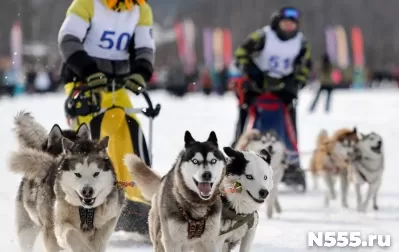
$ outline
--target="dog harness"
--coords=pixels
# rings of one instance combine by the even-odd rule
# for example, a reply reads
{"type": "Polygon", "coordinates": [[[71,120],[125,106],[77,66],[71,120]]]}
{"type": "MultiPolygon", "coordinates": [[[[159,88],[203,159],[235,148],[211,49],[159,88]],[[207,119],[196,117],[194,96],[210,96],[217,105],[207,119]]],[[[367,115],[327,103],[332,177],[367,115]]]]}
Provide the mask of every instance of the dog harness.
{"type": "Polygon", "coordinates": [[[94,222],[95,212],[95,208],[91,208],[89,209],[81,206],[80,208],[79,206],[79,211],[80,221],[81,219],[80,227],[83,232],[87,232],[93,230],[94,228],[94,222]]]}
{"type": "Polygon", "coordinates": [[[192,218],[189,214],[185,212],[183,208],[178,204],[177,205],[182,215],[186,221],[187,221],[188,225],[187,229],[188,239],[199,238],[203,235],[205,231],[206,221],[211,210],[209,206],[205,215],[205,216],[197,220],[192,218]]]}
{"type": "MultiPolygon", "coordinates": [[[[355,162],[359,165],[363,167],[366,170],[372,172],[372,169],[370,168],[365,164],[361,161],[369,159],[368,157],[360,157],[360,159],[353,161],[355,162]]],[[[379,179],[378,177],[376,178],[372,181],[370,181],[362,171],[357,167],[356,169],[358,173],[363,180],[368,183],[373,183],[378,179],[379,179]]],[[[381,167],[383,162],[383,161],[381,161],[380,164],[381,167]]]]}
{"type": "MultiPolygon", "coordinates": [[[[236,221],[236,223],[226,230],[220,232],[220,235],[223,235],[237,229],[247,223],[249,229],[253,227],[255,220],[255,216],[254,216],[257,211],[254,212],[249,214],[239,214],[234,210],[230,208],[223,207],[222,210],[222,217],[233,221],[236,221]]],[[[221,197],[223,201],[226,202],[226,201],[225,197],[221,197]]]]}

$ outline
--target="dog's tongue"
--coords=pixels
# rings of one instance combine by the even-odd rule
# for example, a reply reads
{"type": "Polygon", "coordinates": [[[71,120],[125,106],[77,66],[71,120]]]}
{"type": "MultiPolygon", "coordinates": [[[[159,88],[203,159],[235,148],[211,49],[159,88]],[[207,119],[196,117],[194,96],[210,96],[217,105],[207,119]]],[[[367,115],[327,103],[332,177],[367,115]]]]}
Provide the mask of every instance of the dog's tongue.
{"type": "Polygon", "coordinates": [[[211,192],[211,184],[207,182],[202,182],[198,183],[198,190],[204,195],[209,195],[211,192]]]}

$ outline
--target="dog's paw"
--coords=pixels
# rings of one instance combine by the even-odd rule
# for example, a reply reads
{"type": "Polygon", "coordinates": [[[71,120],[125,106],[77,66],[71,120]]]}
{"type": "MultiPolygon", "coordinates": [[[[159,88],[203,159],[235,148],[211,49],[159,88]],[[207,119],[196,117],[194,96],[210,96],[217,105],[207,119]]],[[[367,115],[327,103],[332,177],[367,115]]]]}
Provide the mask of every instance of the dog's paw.
{"type": "Polygon", "coordinates": [[[378,205],[373,205],[373,209],[376,211],[380,210],[379,209],[378,205]]]}
{"type": "Polygon", "coordinates": [[[349,207],[347,202],[342,202],[342,207],[344,208],[348,208],[349,207]]]}

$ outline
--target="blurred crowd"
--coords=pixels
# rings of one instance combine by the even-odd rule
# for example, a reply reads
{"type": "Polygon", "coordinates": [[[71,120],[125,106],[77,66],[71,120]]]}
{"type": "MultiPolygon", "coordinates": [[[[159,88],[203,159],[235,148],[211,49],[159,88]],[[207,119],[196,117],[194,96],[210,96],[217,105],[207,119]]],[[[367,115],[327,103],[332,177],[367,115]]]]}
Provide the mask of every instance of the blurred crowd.
{"type": "MultiPolygon", "coordinates": [[[[173,65],[158,67],[154,73],[153,77],[148,85],[148,90],[163,89],[174,95],[182,96],[189,92],[202,92],[206,94],[215,93],[222,95],[229,90],[229,81],[241,74],[235,69],[233,64],[218,70],[209,68],[204,66],[199,66],[193,71],[189,72],[185,71],[184,66],[179,62],[173,65]]],[[[399,69],[385,70],[375,70],[373,71],[365,69],[361,71],[351,66],[345,69],[341,69],[333,65],[329,59],[327,54],[323,54],[320,58],[315,60],[311,82],[317,84],[312,86],[316,90],[318,90],[310,110],[313,111],[323,91],[326,91],[327,99],[329,102],[331,93],[335,89],[340,89],[353,88],[357,82],[361,81],[364,88],[398,87],[399,79],[399,69]]],[[[27,64],[22,71],[17,72],[10,67],[0,68],[0,96],[5,95],[12,96],[24,93],[39,93],[56,92],[62,85],[59,74],[59,68],[53,66],[50,68],[42,64],[27,64]]],[[[330,103],[327,102],[326,109],[327,111],[330,103]]]]}
{"type": "Polygon", "coordinates": [[[9,96],[13,96],[18,95],[22,93],[26,93],[30,94],[35,93],[42,93],[53,92],[57,91],[60,85],[60,79],[58,71],[55,69],[50,69],[43,65],[37,64],[35,65],[30,65],[26,66],[23,70],[17,71],[11,67],[3,69],[0,69],[0,74],[1,78],[0,85],[0,96],[6,95],[9,96]]]}

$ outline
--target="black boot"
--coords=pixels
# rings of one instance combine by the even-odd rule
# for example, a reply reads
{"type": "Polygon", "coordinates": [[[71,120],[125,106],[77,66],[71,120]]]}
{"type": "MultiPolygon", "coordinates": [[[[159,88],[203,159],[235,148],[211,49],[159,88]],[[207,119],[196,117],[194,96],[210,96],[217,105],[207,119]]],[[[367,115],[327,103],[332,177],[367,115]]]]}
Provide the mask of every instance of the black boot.
{"type": "Polygon", "coordinates": [[[236,125],[236,129],[233,143],[231,145],[232,149],[236,145],[238,140],[243,132],[246,120],[247,120],[248,112],[248,110],[241,107],[239,107],[239,117],[236,125]]]}

